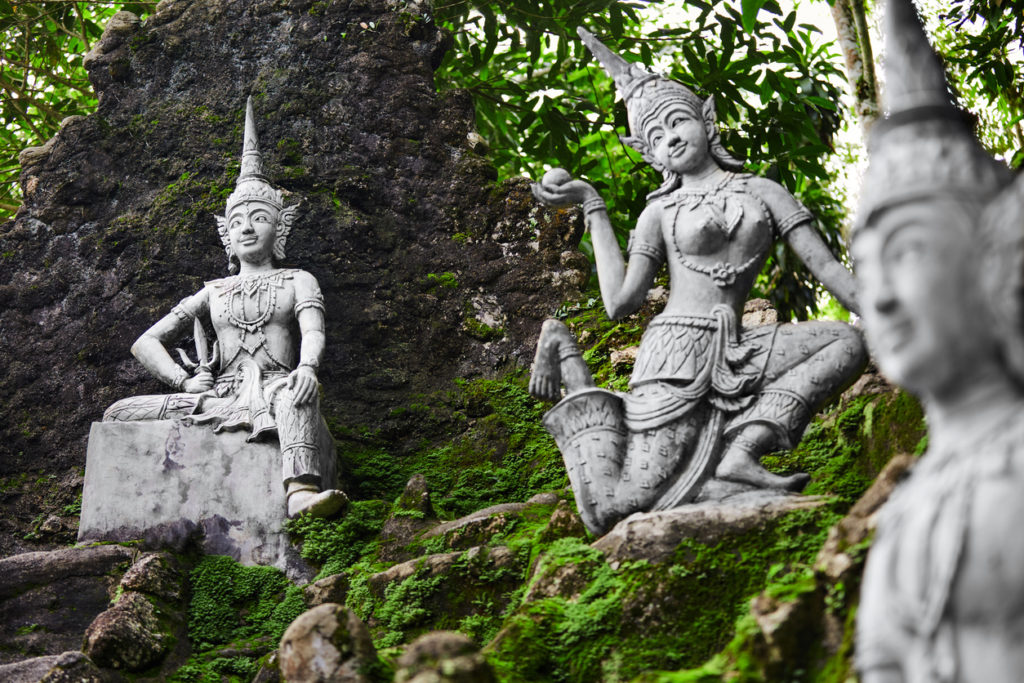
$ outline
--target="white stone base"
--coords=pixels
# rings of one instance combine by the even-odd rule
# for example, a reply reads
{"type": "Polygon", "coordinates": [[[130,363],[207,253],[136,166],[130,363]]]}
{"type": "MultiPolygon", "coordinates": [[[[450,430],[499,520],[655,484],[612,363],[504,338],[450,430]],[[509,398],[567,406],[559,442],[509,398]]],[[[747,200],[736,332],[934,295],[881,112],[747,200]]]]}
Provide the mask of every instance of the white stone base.
{"type": "Polygon", "coordinates": [[[277,442],[246,443],[247,431],[215,434],[209,426],[185,426],[175,420],[93,423],[89,440],[78,542],[148,540],[156,544],[176,546],[202,530],[201,542],[205,553],[229,555],[244,565],[271,565],[286,571],[293,580],[307,579],[312,575],[283,530],[286,514],[286,500],[282,477],[282,460],[277,442]]]}

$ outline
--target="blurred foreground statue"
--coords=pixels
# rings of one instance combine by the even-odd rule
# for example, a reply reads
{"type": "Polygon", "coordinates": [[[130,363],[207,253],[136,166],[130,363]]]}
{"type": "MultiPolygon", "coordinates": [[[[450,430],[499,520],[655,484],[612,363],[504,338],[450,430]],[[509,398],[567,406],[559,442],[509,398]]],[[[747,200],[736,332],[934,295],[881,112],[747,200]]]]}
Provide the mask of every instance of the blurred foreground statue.
{"type": "Polygon", "coordinates": [[[554,207],[582,204],[592,239],[604,307],[614,320],[638,310],[662,265],[667,262],[673,288],[664,311],[651,322],[642,339],[627,395],[596,388],[573,337],[562,323],[551,319],[543,325],[530,384],[533,395],[558,401],[563,383],[567,394],[544,418],[563,455],[581,515],[590,531],[600,534],[632,512],[670,509],[692,501],[718,499],[740,492],[759,489],[801,490],[808,480],[804,473],[785,477],[767,472],[758,461],[765,453],[795,445],[816,409],[850,382],[862,368],[867,356],[859,332],[842,322],[781,323],[743,329],[738,322],[745,301],[775,239],[784,239],[846,308],[856,312],[853,277],[831,254],[815,228],[813,216],[777,183],[741,172],[742,163],[729,155],[720,142],[713,100],[703,101],[685,86],[630,64],[580,28],[581,37],[613,79],[627,107],[631,136],[623,139],[664,176],[665,183],[652,194],[631,235],[627,268],[600,195],[592,186],[560,169],[551,170],[533,190],[539,201],[554,207]]]}
{"type": "Polygon", "coordinates": [[[883,373],[923,399],[929,426],[929,450],[879,513],[877,533],[867,561],[858,616],[856,661],[864,683],[1011,683],[1024,677],[1024,542],[1020,521],[1024,516],[1024,186],[984,151],[951,98],[939,59],[931,49],[911,0],[889,0],[886,12],[886,90],[889,116],[874,125],[869,146],[870,161],[852,244],[867,339],[883,373]]]}
{"type": "Polygon", "coordinates": [[[208,282],[201,291],[183,300],[135,342],[131,351],[149,372],[175,389],[175,394],[125,398],[107,409],[103,421],[178,420],[184,425],[211,425],[215,432],[245,431],[249,442],[278,439],[280,448],[289,517],[306,511],[322,517],[336,513],[347,500],[342,492],[334,489],[334,445],[319,412],[317,371],[324,347],[324,303],[316,278],[302,270],[277,268],[276,261],[282,258],[297,206],[284,207],[282,193],[270,185],[263,174],[251,100],[247,104],[241,172],[234,192],[229,196],[224,217],[217,216],[218,228],[234,276],[208,282]],[[167,346],[191,332],[194,336],[198,359],[193,363],[181,349],[177,351],[190,373],[170,356],[167,346]],[[202,320],[210,320],[217,339],[210,348],[202,320]]]}

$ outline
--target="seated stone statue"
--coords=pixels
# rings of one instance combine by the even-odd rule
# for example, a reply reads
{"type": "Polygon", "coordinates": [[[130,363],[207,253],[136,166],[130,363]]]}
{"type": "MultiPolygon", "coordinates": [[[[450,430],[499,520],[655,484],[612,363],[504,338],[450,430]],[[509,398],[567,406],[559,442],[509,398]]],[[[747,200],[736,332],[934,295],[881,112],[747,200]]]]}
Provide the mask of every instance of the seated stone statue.
{"type": "Polygon", "coordinates": [[[203,289],[180,303],[136,340],[131,351],[152,374],[175,389],[175,394],[125,398],[108,407],[103,421],[180,419],[186,424],[210,424],[217,430],[249,430],[249,441],[277,436],[283,457],[283,482],[286,487],[288,516],[306,512],[325,517],[338,511],[347,499],[341,491],[320,486],[334,481],[334,447],[319,410],[317,371],[324,348],[324,302],[316,279],[305,270],[276,268],[275,261],[284,257],[284,247],[295,213],[295,206],[284,208],[282,192],[271,187],[263,174],[250,98],[247,106],[241,171],[234,192],[228,197],[225,217],[217,217],[220,236],[228,256],[232,276],[208,282],[203,289]],[[179,350],[185,363],[196,369],[192,376],[170,356],[167,346],[190,331],[195,335],[199,363],[193,363],[179,350]],[[217,339],[210,350],[201,320],[210,319],[217,339]]]}
{"type": "Polygon", "coordinates": [[[667,262],[672,288],[665,310],[651,322],[641,342],[627,395],[597,389],[569,329],[556,319],[544,322],[529,388],[540,399],[559,400],[561,383],[568,394],[544,417],[563,454],[580,513],[591,532],[600,533],[631,512],[669,509],[691,501],[711,499],[750,488],[801,490],[807,475],[776,476],[759,465],[762,454],[795,445],[816,409],[854,379],[867,359],[861,336],[853,327],[841,322],[782,323],[744,330],[736,320],[775,239],[785,239],[823,284],[850,310],[857,311],[852,275],[833,257],[816,230],[812,215],[777,183],[741,172],[742,163],[728,154],[719,140],[712,100],[703,101],[682,84],[648,72],[614,54],[582,28],[581,38],[613,78],[626,104],[632,137],[625,138],[666,180],[654,193],[631,235],[627,269],[601,198],[591,185],[555,168],[533,190],[539,201],[554,207],[582,204],[593,245],[603,303],[610,318],[619,319],[639,309],[661,266],[667,262]]]}
{"type": "Polygon", "coordinates": [[[1024,541],[1020,528],[1024,499],[1024,178],[1012,180],[1007,168],[986,153],[950,97],[940,60],[933,52],[910,0],[888,0],[885,21],[887,118],[873,124],[859,214],[853,228],[851,248],[858,277],[866,336],[883,374],[923,399],[929,430],[928,450],[878,513],[877,531],[867,559],[858,613],[856,659],[863,683],[1012,683],[1024,677],[1024,541]]]}

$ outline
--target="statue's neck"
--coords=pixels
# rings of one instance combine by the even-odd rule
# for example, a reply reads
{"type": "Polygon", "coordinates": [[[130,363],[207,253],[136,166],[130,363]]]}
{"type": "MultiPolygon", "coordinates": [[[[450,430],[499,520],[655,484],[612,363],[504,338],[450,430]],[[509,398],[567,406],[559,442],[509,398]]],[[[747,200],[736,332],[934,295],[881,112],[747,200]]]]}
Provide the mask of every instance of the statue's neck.
{"type": "Polygon", "coordinates": [[[924,397],[924,401],[929,431],[929,449],[940,452],[961,451],[984,439],[1007,423],[1007,419],[1017,420],[1024,411],[1024,396],[1017,385],[998,367],[993,366],[982,369],[958,390],[947,395],[924,397]]]}
{"type": "Polygon", "coordinates": [[[681,178],[683,186],[703,187],[716,184],[729,175],[728,172],[723,169],[709,156],[701,167],[689,173],[682,174],[681,178]]]}
{"type": "Polygon", "coordinates": [[[271,259],[267,259],[266,261],[254,262],[241,261],[238,275],[243,276],[260,274],[270,272],[276,269],[271,259]]]}

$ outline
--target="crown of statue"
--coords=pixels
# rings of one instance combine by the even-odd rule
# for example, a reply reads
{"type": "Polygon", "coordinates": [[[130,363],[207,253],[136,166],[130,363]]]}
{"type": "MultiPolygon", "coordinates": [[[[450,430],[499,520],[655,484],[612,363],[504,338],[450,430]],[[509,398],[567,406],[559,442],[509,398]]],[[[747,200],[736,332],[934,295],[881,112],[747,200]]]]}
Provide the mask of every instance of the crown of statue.
{"type": "Polygon", "coordinates": [[[702,119],[708,132],[710,153],[723,167],[735,170],[742,169],[742,162],[727,152],[721,144],[716,122],[713,98],[703,100],[690,89],[681,83],[649,71],[638,65],[627,61],[609,49],[592,34],[580,26],[577,32],[589,50],[615,82],[616,88],[626,105],[628,122],[632,136],[622,138],[624,142],[638,150],[648,162],[653,164],[644,134],[644,126],[672,104],[681,104],[692,112],[696,118],[702,119]]]}
{"type": "Polygon", "coordinates": [[[279,210],[283,209],[283,193],[272,187],[263,172],[263,165],[258,143],[253,111],[252,98],[247,99],[241,168],[235,189],[227,199],[226,213],[230,213],[231,209],[238,204],[246,201],[257,200],[271,204],[279,210]]]}
{"type": "Polygon", "coordinates": [[[888,0],[885,15],[885,97],[888,113],[872,127],[869,136],[869,166],[864,177],[859,210],[853,230],[861,228],[880,210],[918,198],[950,195],[988,201],[1010,182],[1009,170],[985,151],[975,137],[965,116],[956,106],[947,84],[942,63],[930,45],[917,12],[910,0],[888,0]]]}

